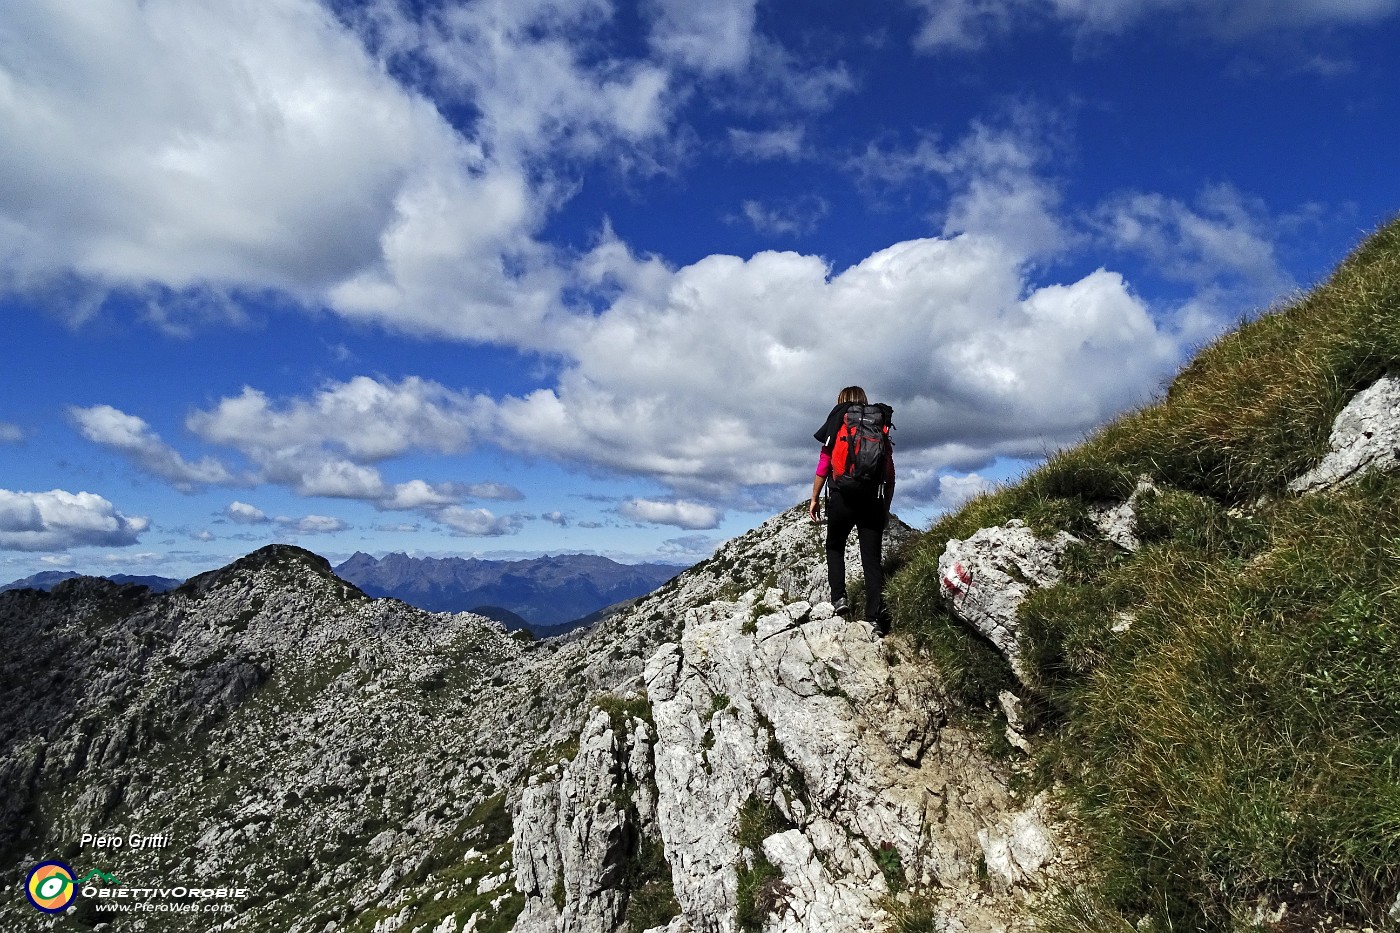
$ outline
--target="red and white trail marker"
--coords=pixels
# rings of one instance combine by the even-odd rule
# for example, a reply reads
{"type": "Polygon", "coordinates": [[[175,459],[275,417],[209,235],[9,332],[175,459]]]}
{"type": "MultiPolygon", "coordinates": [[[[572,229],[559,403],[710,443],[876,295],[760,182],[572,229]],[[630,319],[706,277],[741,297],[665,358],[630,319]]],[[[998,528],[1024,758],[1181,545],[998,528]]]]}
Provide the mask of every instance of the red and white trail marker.
{"type": "Polygon", "coordinates": [[[942,576],[943,587],[952,593],[959,595],[965,594],[970,588],[972,583],[972,574],[959,562],[955,561],[942,576]]]}

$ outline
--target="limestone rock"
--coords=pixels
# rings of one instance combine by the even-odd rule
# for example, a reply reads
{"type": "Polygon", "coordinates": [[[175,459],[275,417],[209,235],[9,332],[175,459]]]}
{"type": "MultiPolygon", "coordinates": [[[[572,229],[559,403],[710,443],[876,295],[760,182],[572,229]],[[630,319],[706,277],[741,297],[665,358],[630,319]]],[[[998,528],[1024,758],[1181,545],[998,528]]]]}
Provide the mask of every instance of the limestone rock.
{"type": "Polygon", "coordinates": [[[1128,551],[1135,551],[1140,545],[1136,532],[1136,507],[1138,499],[1144,494],[1156,490],[1149,476],[1142,476],[1127,500],[1115,505],[1105,505],[1090,509],[1090,518],[1101,536],[1106,540],[1128,551]]]}
{"type": "MultiPolygon", "coordinates": [[[[998,832],[1004,815],[1014,809],[998,767],[982,757],[968,736],[945,724],[938,689],[913,665],[891,665],[869,626],[831,615],[830,606],[789,603],[773,610],[778,590],[746,595],[737,608],[718,606],[688,611],[681,644],[660,649],[646,668],[657,731],[656,764],[659,826],[673,870],[676,897],[694,930],[729,931],[738,906],[737,867],[756,855],[745,851],[736,839],[747,807],[774,808],[789,827],[762,840],[761,853],[781,873],[785,894],[767,929],[810,932],[884,929],[890,919],[880,902],[889,889],[876,857],[883,845],[895,853],[901,884],[933,885],[970,894],[978,886],[979,832],[998,832]],[[752,630],[744,623],[757,612],[752,630]]],[[[1022,884],[1043,866],[1028,855],[1013,885],[1022,884]]],[[[968,931],[1004,929],[977,919],[967,913],[968,931]]]]}
{"type": "Polygon", "coordinates": [[[1316,492],[1348,483],[1373,470],[1394,470],[1400,463],[1400,375],[1389,374],[1354,396],[1335,420],[1329,440],[1329,450],[1318,465],[1289,484],[1289,489],[1296,492],[1316,492]]]}
{"type": "Polygon", "coordinates": [[[1021,520],[1014,519],[1001,526],[980,529],[966,540],[950,540],[939,560],[940,587],[955,615],[981,633],[1007,658],[1018,677],[1025,679],[1021,660],[1022,648],[1016,611],[1032,589],[1054,585],[1060,577],[1059,562],[1067,548],[1078,540],[1066,532],[1059,532],[1049,540],[1036,537],[1021,520]]]}
{"type": "Polygon", "coordinates": [[[514,821],[515,886],[527,899],[513,929],[518,933],[612,933],[621,926],[627,893],[624,884],[627,860],[637,853],[641,833],[647,828],[641,815],[654,813],[655,801],[650,770],[650,733],[647,724],[638,718],[627,723],[625,734],[618,734],[608,713],[595,708],[579,737],[579,750],[555,781],[527,788],[514,821]]]}

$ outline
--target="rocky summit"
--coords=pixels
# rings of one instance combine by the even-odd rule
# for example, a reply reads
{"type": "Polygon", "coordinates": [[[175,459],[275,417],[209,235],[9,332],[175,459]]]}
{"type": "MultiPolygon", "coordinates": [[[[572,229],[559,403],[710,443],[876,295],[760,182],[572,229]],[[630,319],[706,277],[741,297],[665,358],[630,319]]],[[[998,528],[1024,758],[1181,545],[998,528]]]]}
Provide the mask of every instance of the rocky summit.
{"type": "MultiPolygon", "coordinates": [[[[7,791],[0,816],[0,853],[9,869],[0,927],[20,930],[83,926],[115,930],[433,931],[879,930],[908,890],[935,886],[943,892],[943,928],[976,931],[1014,927],[1017,906],[1067,862],[1044,800],[1018,798],[1007,765],[948,719],[940,684],[897,637],[882,641],[866,623],[833,615],[826,591],[820,532],[797,507],[723,546],[713,557],[580,636],[533,642],[480,615],[431,613],[365,594],[335,576],[324,560],[292,546],[271,546],[165,594],[88,578],[0,595],[5,648],[0,660],[0,773],[7,791]],[[29,870],[49,859],[71,866],[82,889],[65,915],[38,913],[22,895],[29,870]],[[164,890],[161,910],[122,912],[127,907],[164,890]],[[200,904],[190,891],[228,895],[200,904]]],[[[895,556],[909,529],[893,521],[886,553],[895,556]]],[[[847,562],[859,578],[853,539],[847,562]]]]}

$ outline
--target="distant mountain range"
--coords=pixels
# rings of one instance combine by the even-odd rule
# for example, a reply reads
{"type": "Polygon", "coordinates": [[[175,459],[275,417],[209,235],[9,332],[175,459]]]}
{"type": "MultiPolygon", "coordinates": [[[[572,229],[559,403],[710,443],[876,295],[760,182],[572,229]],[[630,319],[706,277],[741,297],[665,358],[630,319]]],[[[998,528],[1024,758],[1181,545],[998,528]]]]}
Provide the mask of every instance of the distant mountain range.
{"type": "Polygon", "coordinates": [[[334,569],[337,575],[374,597],[394,597],[419,608],[440,612],[475,611],[501,620],[509,627],[516,627],[501,611],[519,616],[535,633],[546,627],[566,626],[620,602],[643,596],[686,569],[682,566],[657,563],[625,565],[600,556],[576,554],[511,561],[484,560],[472,558],[415,558],[396,552],[379,559],[359,551],[334,569]]]}
{"type": "MultiPolygon", "coordinates": [[[[51,591],[58,583],[85,575],[72,571],[46,571],[0,586],[0,592],[21,589],[32,589],[51,591]]],[[[159,576],[136,576],[124,574],[114,574],[102,578],[118,584],[132,584],[145,586],[157,593],[166,592],[179,586],[183,581],[159,576]]]]}

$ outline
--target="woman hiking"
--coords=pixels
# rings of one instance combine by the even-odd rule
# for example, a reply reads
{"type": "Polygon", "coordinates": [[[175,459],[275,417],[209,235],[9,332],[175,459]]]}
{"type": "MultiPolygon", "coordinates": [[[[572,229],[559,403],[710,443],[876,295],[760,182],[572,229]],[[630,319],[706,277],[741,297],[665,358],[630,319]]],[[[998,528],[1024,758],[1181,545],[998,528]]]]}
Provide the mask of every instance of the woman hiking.
{"type": "Polygon", "coordinates": [[[883,600],[882,540],[896,483],[890,436],[892,409],[886,405],[871,405],[863,388],[851,385],[840,391],[836,405],[814,437],[822,446],[812,487],[809,514],[814,524],[821,521],[821,492],[827,487],[827,531],[825,547],[831,596],[837,614],[849,613],[845,575],[845,544],[853,527],[858,531],[860,556],[865,582],[865,618],[881,637],[890,631],[890,617],[883,600]]]}

